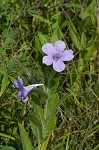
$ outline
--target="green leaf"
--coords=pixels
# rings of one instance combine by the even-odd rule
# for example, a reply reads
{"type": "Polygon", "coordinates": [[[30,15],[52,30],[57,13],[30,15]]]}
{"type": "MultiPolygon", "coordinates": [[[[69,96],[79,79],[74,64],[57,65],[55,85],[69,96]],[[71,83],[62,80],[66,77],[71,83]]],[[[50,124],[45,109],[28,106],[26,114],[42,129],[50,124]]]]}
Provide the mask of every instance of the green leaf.
{"type": "Polygon", "coordinates": [[[47,42],[47,40],[46,36],[39,32],[38,35],[39,39],[41,43],[41,45],[42,45],[47,42]]]}
{"type": "Polygon", "coordinates": [[[30,122],[33,132],[38,139],[39,140],[41,141],[43,139],[42,126],[41,122],[33,112],[30,112],[29,117],[30,122]]]}
{"type": "Polygon", "coordinates": [[[2,75],[6,75],[6,71],[1,68],[0,67],[0,72],[2,75]]]}
{"type": "Polygon", "coordinates": [[[92,36],[89,41],[87,41],[85,49],[96,43],[97,39],[97,37],[93,35],[92,36]]]}
{"type": "Polygon", "coordinates": [[[48,136],[46,140],[42,143],[41,150],[46,150],[50,136],[48,136]]]}
{"type": "Polygon", "coordinates": [[[51,40],[51,43],[53,43],[62,38],[62,34],[59,27],[57,27],[52,34],[51,38],[50,42],[51,40]]]}
{"type": "Polygon", "coordinates": [[[20,132],[21,139],[23,148],[23,150],[33,150],[33,148],[31,142],[27,133],[24,127],[21,123],[18,123],[20,132]]]}
{"type": "Polygon", "coordinates": [[[92,28],[92,21],[90,16],[86,17],[84,20],[80,20],[82,21],[78,23],[80,28],[84,31],[90,28],[91,26],[92,28]]]}
{"type": "Polygon", "coordinates": [[[49,87],[51,91],[55,90],[55,92],[59,85],[59,74],[56,73],[54,77],[49,81],[49,87]]]}
{"type": "Polygon", "coordinates": [[[81,49],[83,49],[86,45],[86,36],[84,32],[82,32],[81,37],[81,49]]]}
{"type": "Polygon", "coordinates": [[[49,20],[44,18],[45,17],[38,15],[40,14],[35,14],[31,11],[28,11],[30,15],[34,17],[34,18],[39,20],[40,21],[48,24],[49,25],[50,25],[50,21],[49,20]]]}
{"type": "Polygon", "coordinates": [[[38,51],[43,54],[42,49],[41,51],[41,46],[39,38],[36,36],[35,37],[35,42],[36,52],[38,55],[38,51]]]}
{"type": "Polygon", "coordinates": [[[99,148],[99,144],[96,146],[95,146],[93,150],[98,150],[99,148]]]}
{"type": "Polygon", "coordinates": [[[94,53],[95,51],[96,53],[96,48],[95,44],[92,44],[91,46],[87,48],[87,54],[85,56],[86,59],[92,58],[94,53]]]}
{"type": "Polygon", "coordinates": [[[62,7],[63,6],[67,8],[75,8],[73,9],[77,8],[81,9],[82,6],[79,4],[73,3],[75,2],[69,3],[71,2],[67,3],[68,2],[64,3],[63,3],[62,7]]]}
{"type": "Polygon", "coordinates": [[[49,119],[51,120],[46,123],[46,129],[48,133],[46,133],[50,135],[56,124],[56,119],[57,121],[56,115],[57,114],[53,115],[51,119],[49,119]]]}
{"type": "Polygon", "coordinates": [[[71,38],[73,42],[77,49],[80,49],[81,48],[80,41],[80,37],[76,29],[71,20],[69,20],[70,22],[70,26],[69,30],[71,38]]]}
{"type": "Polygon", "coordinates": [[[45,120],[49,117],[51,117],[52,112],[55,110],[56,106],[57,105],[59,101],[59,97],[58,93],[53,94],[52,92],[51,98],[49,98],[46,102],[44,110],[44,116],[45,120]]]}
{"type": "Polygon", "coordinates": [[[41,103],[43,102],[41,102],[39,97],[37,96],[36,91],[38,93],[39,90],[35,89],[35,91],[31,94],[33,95],[31,95],[33,100],[32,101],[32,106],[35,112],[36,112],[36,116],[38,116],[38,118],[42,119],[43,117],[43,110],[41,106],[42,106],[41,103]],[[35,92],[35,93],[34,94],[34,92],[35,92]]]}
{"type": "Polygon", "coordinates": [[[0,133],[0,137],[1,135],[2,137],[10,139],[15,140],[15,138],[6,134],[0,133]]]}
{"type": "Polygon", "coordinates": [[[4,146],[0,145],[0,150],[17,150],[13,147],[9,146],[4,146]]]}
{"type": "MultiPolygon", "coordinates": [[[[47,93],[43,90],[39,88],[35,88],[34,91],[34,92],[39,94],[44,100],[45,102],[47,98],[48,100],[48,96],[47,93]]],[[[35,102],[36,101],[39,99],[36,100],[35,98],[35,102]]],[[[33,99],[34,100],[34,96],[33,99]]],[[[38,103],[39,102],[37,102],[37,103],[38,103]]]]}
{"type": "Polygon", "coordinates": [[[93,1],[89,4],[91,5],[88,5],[85,9],[81,9],[82,11],[81,15],[82,19],[84,19],[89,16],[90,16],[93,23],[97,22],[96,21],[96,1],[95,0],[91,0],[93,1]]]}
{"type": "Polygon", "coordinates": [[[62,20],[61,15],[61,14],[62,13],[58,12],[56,13],[52,16],[51,20],[55,20],[54,21],[52,25],[52,29],[53,31],[57,28],[59,28],[61,24],[61,18],[62,20]]]}
{"type": "Polygon", "coordinates": [[[6,75],[3,76],[1,89],[0,96],[1,97],[4,93],[6,89],[9,84],[8,77],[7,73],[6,75]]]}

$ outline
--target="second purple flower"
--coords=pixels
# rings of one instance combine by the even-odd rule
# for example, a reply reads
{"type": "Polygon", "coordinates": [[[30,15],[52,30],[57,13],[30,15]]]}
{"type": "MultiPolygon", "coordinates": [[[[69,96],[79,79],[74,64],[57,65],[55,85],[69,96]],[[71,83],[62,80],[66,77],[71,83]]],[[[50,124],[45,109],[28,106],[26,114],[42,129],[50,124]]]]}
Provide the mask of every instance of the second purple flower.
{"type": "Polygon", "coordinates": [[[13,86],[19,90],[18,93],[18,97],[20,100],[21,98],[24,103],[26,98],[27,97],[29,92],[33,89],[38,86],[42,86],[44,84],[35,84],[27,86],[25,86],[23,85],[23,81],[18,75],[18,79],[14,81],[13,86]]]}

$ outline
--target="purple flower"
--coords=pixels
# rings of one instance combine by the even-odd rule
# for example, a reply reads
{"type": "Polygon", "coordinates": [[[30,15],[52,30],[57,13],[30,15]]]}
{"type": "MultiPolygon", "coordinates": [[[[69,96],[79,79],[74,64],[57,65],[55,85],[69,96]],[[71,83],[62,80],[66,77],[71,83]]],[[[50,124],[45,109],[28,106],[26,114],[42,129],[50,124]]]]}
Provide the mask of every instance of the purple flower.
{"type": "Polygon", "coordinates": [[[43,59],[43,63],[47,65],[48,66],[52,64],[53,64],[53,69],[58,72],[60,72],[64,70],[65,68],[64,60],[65,61],[69,61],[73,59],[74,58],[73,51],[74,50],[68,49],[70,50],[65,50],[66,46],[64,42],[60,40],[59,40],[55,42],[54,45],[50,43],[47,43],[42,46],[42,49],[45,54],[47,54],[47,56],[44,56],[43,59]]]}
{"type": "Polygon", "coordinates": [[[25,87],[23,84],[23,81],[22,80],[18,75],[18,79],[16,81],[15,80],[13,84],[15,88],[17,88],[19,90],[18,93],[18,98],[23,100],[24,99],[25,99],[30,91],[34,88],[38,86],[44,85],[42,84],[36,84],[30,85],[25,87]]]}

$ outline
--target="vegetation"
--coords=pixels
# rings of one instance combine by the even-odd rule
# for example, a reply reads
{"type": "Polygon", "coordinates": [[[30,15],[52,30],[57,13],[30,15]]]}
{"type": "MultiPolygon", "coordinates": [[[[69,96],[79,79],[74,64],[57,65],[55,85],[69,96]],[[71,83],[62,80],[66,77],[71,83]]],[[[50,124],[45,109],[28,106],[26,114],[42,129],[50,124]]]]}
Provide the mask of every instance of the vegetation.
{"type": "Polygon", "coordinates": [[[99,2],[94,0],[28,0],[1,0],[0,3],[0,72],[0,149],[3,150],[99,150],[99,8],[99,2]],[[41,47],[46,43],[53,43],[58,40],[65,41],[67,49],[72,49],[74,52],[74,59],[69,62],[65,62],[66,66],[65,70],[59,73],[54,70],[52,66],[47,66],[41,62],[44,55],[41,47]],[[18,90],[13,87],[13,83],[17,78],[19,75],[24,82],[24,86],[35,84],[44,84],[44,86],[34,88],[28,95],[28,102],[26,103],[22,102],[17,96],[18,90]]]}

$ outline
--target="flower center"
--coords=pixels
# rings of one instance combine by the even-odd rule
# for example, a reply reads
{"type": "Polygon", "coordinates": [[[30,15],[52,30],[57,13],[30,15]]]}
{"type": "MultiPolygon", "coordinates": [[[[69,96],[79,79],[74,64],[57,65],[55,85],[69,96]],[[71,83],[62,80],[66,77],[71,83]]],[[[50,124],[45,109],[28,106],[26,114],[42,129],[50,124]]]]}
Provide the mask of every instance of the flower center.
{"type": "Polygon", "coordinates": [[[54,60],[56,61],[60,59],[60,54],[57,53],[53,55],[53,60],[54,60]]]}

